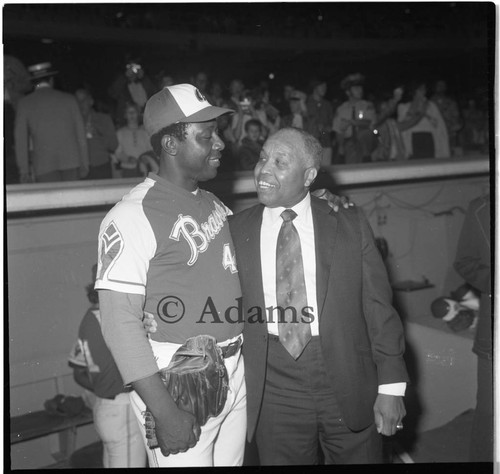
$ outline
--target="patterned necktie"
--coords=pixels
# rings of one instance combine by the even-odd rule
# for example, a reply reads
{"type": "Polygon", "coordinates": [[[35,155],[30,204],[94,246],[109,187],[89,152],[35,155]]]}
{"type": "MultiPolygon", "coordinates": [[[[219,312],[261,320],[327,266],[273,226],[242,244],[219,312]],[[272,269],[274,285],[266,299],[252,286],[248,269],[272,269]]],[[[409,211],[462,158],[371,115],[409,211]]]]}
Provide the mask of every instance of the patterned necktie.
{"type": "MultiPolygon", "coordinates": [[[[307,299],[300,239],[297,231],[292,221],[297,215],[293,210],[287,209],[281,213],[283,221],[278,237],[276,255],[276,290],[277,306],[283,308],[284,321],[278,320],[279,340],[294,359],[298,358],[311,338],[310,323],[301,322],[303,308],[307,307],[307,299]]],[[[278,309],[278,319],[281,313],[278,309]]]]}

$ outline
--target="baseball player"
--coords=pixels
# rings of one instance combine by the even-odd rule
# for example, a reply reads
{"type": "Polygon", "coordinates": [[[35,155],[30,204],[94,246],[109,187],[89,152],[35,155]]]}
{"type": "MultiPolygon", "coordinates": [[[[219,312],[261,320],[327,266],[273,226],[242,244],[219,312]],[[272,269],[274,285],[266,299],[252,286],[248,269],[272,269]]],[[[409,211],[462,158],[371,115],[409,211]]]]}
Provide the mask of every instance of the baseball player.
{"type": "Polygon", "coordinates": [[[153,467],[242,465],[243,460],[246,426],[246,391],[241,350],[243,321],[226,318],[226,310],[236,305],[241,292],[233,245],[227,220],[231,212],[215,195],[198,188],[198,182],[215,178],[224,144],[217,134],[217,117],[232,111],[211,105],[197,88],[187,83],[165,88],[150,98],[145,107],[144,124],[160,162],[158,174],[150,174],[144,181],[130,191],[105,217],[100,228],[97,278],[95,288],[99,290],[103,334],[126,384],[131,384],[133,390],[130,395],[135,413],[142,426],[146,409],[153,415],[159,447],[148,451],[149,465],[153,467]],[[215,337],[222,351],[229,380],[229,389],[226,403],[221,413],[200,427],[193,415],[178,408],[165,388],[158,371],[166,367],[175,352],[189,337],[205,334],[215,337]],[[158,330],[148,338],[141,322],[144,310],[153,314],[158,330]]]}

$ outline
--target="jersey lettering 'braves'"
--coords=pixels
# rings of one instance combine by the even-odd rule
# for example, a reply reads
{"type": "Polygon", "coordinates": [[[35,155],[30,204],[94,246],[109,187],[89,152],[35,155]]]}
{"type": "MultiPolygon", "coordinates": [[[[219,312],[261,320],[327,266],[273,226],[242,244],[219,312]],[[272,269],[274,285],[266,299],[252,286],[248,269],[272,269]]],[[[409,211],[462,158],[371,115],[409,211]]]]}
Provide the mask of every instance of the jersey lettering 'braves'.
{"type": "Polygon", "coordinates": [[[181,234],[184,237],[189,245],[191,250],[191,256],[187,263],[190,267],[197,261],[199,254],[205,252],[208,248],[210,241],[214,239],[219,233],[223,225],[227,218],[227,211],[214,200],[215,209],[209,216],[207,221],[199,225],[196,220],[189,215],[185,216],[180,214],[170,233],[170,238],[178,242],[181,234]]]}
{"type": "MultiPolygon", "coordinates": [[[[228,217],[232,212],[211,193],[199,189],[196,193],[192,193],[154,175],[150,175],[145,181],[134,188],[108,213],[102,223],[99,238],[99,255],[96,288],[145,295],[144,310],[155,315],[159,330],[150,337],[157,341],[183,343],[187,338],[200,334],[201,328],[197,322],[208,298],[212,299],[223,321],[224,312],[241,294],[234,247],[229,229],[228,217]],[[173,298],[183,304],[183,314],[172,323],[171,317],[162,313],[165,299],[173,298]]],[[[212,335],[220,341],[239,335],[243,324],[224,324],[205,324],[202,333],[212,335]]]]}

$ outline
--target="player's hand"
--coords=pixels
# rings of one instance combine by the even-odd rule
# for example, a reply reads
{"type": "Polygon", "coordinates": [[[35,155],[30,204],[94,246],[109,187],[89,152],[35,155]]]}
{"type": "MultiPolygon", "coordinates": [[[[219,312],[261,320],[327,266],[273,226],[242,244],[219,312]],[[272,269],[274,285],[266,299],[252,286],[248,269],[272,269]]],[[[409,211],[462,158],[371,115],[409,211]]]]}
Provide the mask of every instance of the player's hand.
{"type": "Polygon", "coordinates": [[[155,319],[154,318],[153,314],[144,311],[144,315],[142,320],[144,328],[148,335],[148,336],[151,334],[156,332],[157,328],[157,323],[155,319]]]}
{"type": "Polygon", "coordinates": [[[201,429],[193,415],[175,407],[166,414],[162,414],[161,418],[155,418],[155,430],[160,449],[164,456],[185,452],[196,445],[199,439],[201,433],[201,429]]]}
{"type": "Polygon", "coordinates": [[[312,195],[323,200],[327,200],[328,204],[335,212],[339,211],[340,207],[347,209],[355,205],[350,201],[348,197],[344,196],[339,196],[332,193],[326,189],[317,189],[319,190],[312,191],[312,195]]]}
{"type": "Polygon", "coordinates": [[[383,394],[378,394],[377,398],[374,405],[374,410],[375,422],[378,432],[386,436],[392,436],[398,431],[402,429],[403,425],[402,421],[406,414],[403,397],[383,394]]]}

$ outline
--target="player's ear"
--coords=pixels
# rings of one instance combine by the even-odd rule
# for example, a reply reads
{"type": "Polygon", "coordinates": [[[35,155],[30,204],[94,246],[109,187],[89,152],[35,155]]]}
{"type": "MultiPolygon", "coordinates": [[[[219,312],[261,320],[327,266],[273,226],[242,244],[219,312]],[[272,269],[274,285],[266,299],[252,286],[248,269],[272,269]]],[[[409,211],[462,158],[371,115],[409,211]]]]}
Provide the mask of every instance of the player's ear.
{"type": "Polygon", "coordinates": [[[178,143],[176,138],[170,135],[164,135],[161,140],[161,143],[162,149],[170,155],[174,155],[174,157],[177,153],[177,147],[178,143]]]}
{"type": "Polygon", "coordinates": [[[315,167],[311,167],[307,169],[306,170],[304,174],[304,186],[309,188],[314,181],[317,175],[317,170],[315,167]]]}

